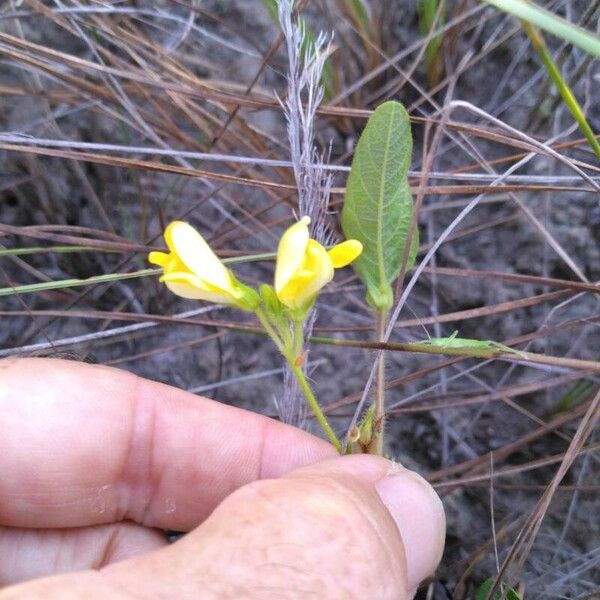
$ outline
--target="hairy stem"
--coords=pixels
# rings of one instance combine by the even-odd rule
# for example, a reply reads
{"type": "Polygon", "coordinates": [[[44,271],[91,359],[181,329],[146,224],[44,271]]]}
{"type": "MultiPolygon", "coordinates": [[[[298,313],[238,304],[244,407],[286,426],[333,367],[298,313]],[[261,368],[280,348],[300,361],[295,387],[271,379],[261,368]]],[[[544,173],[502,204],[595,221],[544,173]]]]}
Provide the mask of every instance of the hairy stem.
{"type": "Polygon", "coordinates": [[[294,334],[293,349],[291,340],[283,340],[271,323],[266,312],[263,307],[258,307],[255,312],[265,331],[273,341],[288,363],[306,399],[309,406],[318,422],[329,440],[336,449],[341,453],[342,449],[342,444],[334,432],[313,393],[302,369],[298,364],[303,352],[303,337],[302,322],[294,320],[294,334]]]}
{"type": "MultiPolygon", "coordinates": [[[[381,351],[378,360],[376,387],[375,409],[374,414],[373,440],[369,447],[369,454],[383,455],[384,424],[385,412],[385,351],[381,351]]],[[[385,332],[388,315],[387,311],[382,310],[378,310],[376,315],[377,323],[377,338],[379,342],[383,342],[385,337],[385,332]]]]}
{"type": "Polygon", "coordinates": [[[287,358],[286,352],[286,348],[284,347],[284,343],[282,339],[270,322],[266,313],[262,307],[258,307],[255,312],[256,315],[266,332],[273,341],[281,353],[287,358]]]}
{"type": "Polygon", "coordinates": [[[305,375],[301,368],[296,365],[292,357],[286,357],[293,373],[296,378],[301,389],[316,419],[325,433],[329,441],[336,449],[340,454],[342,451],[342,444],[331,427],[327,419],[313,393],[309,385],[305,375]]]}
{"type": "Polygon", "coordinates": [[[296,359],[301,358],[303,353],[304,336],[303,325],[302,321],[298,320],[294,320],[294,354],[296,359]]]}

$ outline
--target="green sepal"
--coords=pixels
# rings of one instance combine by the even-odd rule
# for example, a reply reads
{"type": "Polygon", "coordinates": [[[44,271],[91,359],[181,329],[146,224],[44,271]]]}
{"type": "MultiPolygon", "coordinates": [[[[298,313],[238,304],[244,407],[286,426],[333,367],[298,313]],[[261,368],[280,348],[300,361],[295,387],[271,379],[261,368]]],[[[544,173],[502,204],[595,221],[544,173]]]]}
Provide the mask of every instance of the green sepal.
{"type": "Polygon", "coordinates": [[[349,450],[348,454],[362,454],[369,453],[373,441],[375,430],[375,406],[371,405],[365,413],[360,423],[351,430],[348,435],[347,442],[349,450]]]}
{"type": "Polygon", "coordinates": [[[361,446],[365,447],[369,446],[372,441],[374,429],[375,406],[371,405],[367,410],[359,427],[359,442],[361,446]]]}
{"type": "Polygon", "coordinates": [[[279,318],[283,315],[284,307],[278,298],[273,287],[267,284],[262,284],[259,288],[259,293],[264,307],[266,311],[271,318],[279,318]]]}
{"type": "Polygon", "coordinates": [[[236,282],[237,286],[241,293],[240,297],[233,303],[233,306],[247,312],[255,312],[260,304],[260,298],[258,294],[254,289],[239,282],[232,274],[236,282]]]}
{"type": "Polygon", "coordinates": [[[316,296],[315,296],[303,306],[299,308],[294,309],[290,308],[286,308],[286,311],[290,318],[292,320],[296,322],[304,322],[306,319],[316,300],[316,296]]]}
{"type": "Polygon", "coordinates": [[[284,345],[291,344],[290,326],[286,308],[278,298],[274,289],[271,285],[263,284],[259,288],[259,292],[263,307],[268,320],[275,328],[283,341],[284,345]]]}

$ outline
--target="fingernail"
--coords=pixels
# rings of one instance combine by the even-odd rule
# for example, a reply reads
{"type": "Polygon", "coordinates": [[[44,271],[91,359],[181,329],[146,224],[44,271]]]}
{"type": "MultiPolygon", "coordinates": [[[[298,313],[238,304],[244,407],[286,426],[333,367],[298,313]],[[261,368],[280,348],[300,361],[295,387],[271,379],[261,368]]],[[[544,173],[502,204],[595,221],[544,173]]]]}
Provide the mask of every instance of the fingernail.
{"type": "Polygon", "coordinates": [[[414,472],[402,469],[380,480],[376,486],[377,492],[396,523],[404,544],[407,566],[408,589],[416,589],[419,583],[434,572],[442,556],[445,536],[445,516],[443,506],[440,499],[431,486],[420,476],[414,472]]]}

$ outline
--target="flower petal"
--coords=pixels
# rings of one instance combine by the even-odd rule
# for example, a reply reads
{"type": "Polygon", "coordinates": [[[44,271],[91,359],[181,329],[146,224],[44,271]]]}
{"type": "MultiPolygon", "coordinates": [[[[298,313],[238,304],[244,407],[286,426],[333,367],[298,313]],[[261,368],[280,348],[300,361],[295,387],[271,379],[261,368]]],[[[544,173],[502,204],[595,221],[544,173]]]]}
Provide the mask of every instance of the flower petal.
{"type": "Polygon", "coordinates": [[[168,245],[189,271],[212,286],[219,288],[234,294],[233,282],[228,270],[208,245],[202,236],[190,225],[184,222],[172,222],[165,231],[165,239],[168,245]]]}
{"type": "Polygon", "coordinates": [[[159,280],[165,283],[168,289],[175,294],[183,298],[203,300],[215,303],[228,304],[234,301],[232,296],[219,290],[212,289],[208,286],[199,278],[192,274],[183,272],[175,272],[163,275],[159,280]]]}
{"type": "Polygon", "coordinates": [[[186,223],[179,221],[174,221],[169,223],[166,228],[163,235],[168,248],[169,248],[170,252],[174,252],[174,248],[172,238],[172,230],[180,225],[187,225],[186,223]]]}
{"type": "Polygon", "coordinates": [[[166,286],[171,292],[180,297],[187,299],[202,300],[214,303],[225,303],[221,297],[213,298],[211,294],[200,289],[183,282],[165,282],[166,286]]]}
{"type": "Polygon", "coordinates": [[[352,240],[347,240],[331,248],[328,252],[330,258],[335,268],[341,268],[350,264],[362,253],[363,247],[362,243],[357,240],[351,239],[352,240]]]}
{"type": "Polygon", "coordinates": [[[301,267],[304,260],[305,252],[309,239],[309,235],[308,226],[310,222],[310,217],[303,217],[302,219],[287,229],[282,236],[278,245],[275,275],[275,289],[278,294],[283,289],[293,276],[296,271],[301,267]]]}
{"type": "Polygon", "coordinates": [[[301,271],[296,274],[290,279],[286,285],[277,295],[281,303],[289,308],[294,310],[302,308],[309,302],[312,297],[307,295],[304,291],[314,282],[314,274],[307,271],[301,271]]]}
{"type": "Polygon", "coordinates": [[[169,260],[169,254],[162,252],[154,251],[149,253],[148,257],[148,261],[152,264],[158,265],[159,266],[164,267],[168,264],[169,260]]]}
{"type": "Polygon", "coordinates": [[[334,278],[334,265],[326,249],[316,240],[310,239],[307,245],[305,258],[304,269],[312,272],[315,278],[314,286],[317,286],[315,292],[317,292],[334,278]]]}
{"type": "Polygon", "coordinates": [[[306,245],[305,258],[302,268],[298,270],[278,294],[279,299],[288,307],[294,309],[301,309],[310,304],[321,289],[332,280],[334,273],[333,263],[324,247],[311,238],[306,245]]]}

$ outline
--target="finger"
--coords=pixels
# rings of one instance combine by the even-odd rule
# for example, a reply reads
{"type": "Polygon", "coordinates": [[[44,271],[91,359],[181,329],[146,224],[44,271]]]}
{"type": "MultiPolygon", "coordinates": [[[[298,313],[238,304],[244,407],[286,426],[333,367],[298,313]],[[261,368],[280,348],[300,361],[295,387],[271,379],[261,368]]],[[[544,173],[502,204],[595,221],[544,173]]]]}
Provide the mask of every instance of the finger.
{"type": "Polygon", "coordinates": [[[412,591],[424,579],[433,573],[441,559],[445,542],[446,522],[444,509],[438,495],[427,481],[417,473],[404,468],[399,464],[381,460],[373,461],[371,457],[357,456],[350,461],[329,460],[318,465],[301,468],[289,474],[289,477],[305,476],[318,470],[322,475],[331,475],[336,476],[343,473],[350,476],[356,468],[361,474],[362,480],[375,485],[377,493],[396,523],[404,545],[408,549],[406,556],[409,587],[412,591]]]}
{"type": "Polygon", "coordinates": [[[334,455],[334,449],[314,436],[259,415],[221,404],[111,368],[51,359],[0,360],[0,412],[3,432],[0,441],[0,525],[18,527],[75,527],[119,521],[126,519],[152,527],[189,530],[207,516],[220,501],[240,486],[260,478],[276,477],[292,469],[334,455]]]}
{"type": "Polygon", "coordinates": [[[42,530],[0,527],[0,587],[24,581],[56,574],[100,568],[109,564],[158,549],[168,544],[162,531],[147,528],[131,523],[122,523],[72,529],[46,529],[42,530]]]}
{"type": "Polygon", "coordinates": [[[60,598],[65,589],[77,589],[79,596],[93,599],[109,597],[246,598],[365,598],[399,600],[409,598],[421,579],[434,571],[442,553],[445,525],[443,510],[439,499],[424,480],[404,469],[396,469],[386,460],[371,456],[349,456],[312,466],[276,480],[257,481],[238,490],[225,500],[201,526],[172,546],[110,566],[98,574],[88,573],[68,578],[53,578],[6,590],[0,600],[16,598],[60,598]]]}

